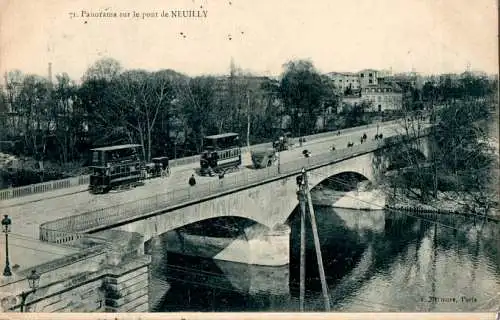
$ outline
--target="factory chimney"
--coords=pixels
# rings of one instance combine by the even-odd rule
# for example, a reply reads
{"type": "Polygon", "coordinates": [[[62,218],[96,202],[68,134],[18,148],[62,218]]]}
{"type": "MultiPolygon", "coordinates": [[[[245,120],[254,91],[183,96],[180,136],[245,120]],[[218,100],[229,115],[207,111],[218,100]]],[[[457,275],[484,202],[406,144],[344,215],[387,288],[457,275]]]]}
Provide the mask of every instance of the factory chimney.
{"type": "Polygon", "coordinates": [[[52,84],[52,64],[50,61],[48,64],[48,79],[50,84],[52,84]]]}

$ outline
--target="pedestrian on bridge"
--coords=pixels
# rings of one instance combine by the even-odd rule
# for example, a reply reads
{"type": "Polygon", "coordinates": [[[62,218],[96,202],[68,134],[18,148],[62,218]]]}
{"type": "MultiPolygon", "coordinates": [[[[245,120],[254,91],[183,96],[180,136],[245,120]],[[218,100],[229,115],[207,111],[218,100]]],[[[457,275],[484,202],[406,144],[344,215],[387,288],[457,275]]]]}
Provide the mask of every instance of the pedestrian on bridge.
{"type": "Polygon", "coordinates": [[[223,170],[222,172],[220,172],[218,176],[219,178],[219,185],[222,186],[223,184],[224,177],[225,173],[223,170]]]}
{"type": "Polygon", "coordinates": [[[194,175],[193,173],[189,180],[189,185],[192,187],[196,185],[196,181],[194,175]]]}

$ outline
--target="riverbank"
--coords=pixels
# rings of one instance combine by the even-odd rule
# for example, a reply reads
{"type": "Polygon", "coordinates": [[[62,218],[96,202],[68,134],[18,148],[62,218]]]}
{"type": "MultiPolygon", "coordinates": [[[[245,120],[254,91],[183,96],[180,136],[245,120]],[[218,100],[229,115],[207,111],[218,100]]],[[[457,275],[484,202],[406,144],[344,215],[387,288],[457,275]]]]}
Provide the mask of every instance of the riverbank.
{"type": "Polygon", "coordinates": [[[405,211],[429,213],[457,214],[474,217],[482,218],[486,217],[491,220],[500,222],[500,213],[498,209],[498,197],[496,197],[496,207],[491,207],[487,210],[479,207],[471,194],[455,192],[438,192],[437,197],[429,199],[425,203],[418,199],[412,197],[400,191],[393,191],[386,190],[386,208],[391,209],[405,211]]]}
{"type": "MultiPolygon", "coordinates": [[[[387,209],[402,211],[418,212],[425,213],[458,214],[467,216],[484,218],[485,214],[484,209],[480,208],[476,205],[472,195],[468,194],[452,192],[438,192],[437,199],[430,199],[425,203],[400,191],[394,192],[395,191],[384,186],[368,190],[361,190],[344,192],[338,191],[323,187],[313,191],[311,195],[314,205],[323,206],[330,206],[336,208],[358,210],[367,210],[371,211],[387,209]]],[[[494,221],[500,222],[500,213],[497,207],[490,207],[488,211],[487,218],[494,221]]]]}

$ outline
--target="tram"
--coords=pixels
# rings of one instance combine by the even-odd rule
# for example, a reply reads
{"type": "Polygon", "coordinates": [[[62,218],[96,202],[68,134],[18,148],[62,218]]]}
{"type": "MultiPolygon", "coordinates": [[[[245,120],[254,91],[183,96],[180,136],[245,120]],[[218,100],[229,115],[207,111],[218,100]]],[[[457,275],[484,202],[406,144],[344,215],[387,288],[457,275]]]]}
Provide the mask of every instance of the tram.
{"type": "Polygon", "coordinates": [[[91,149],[92,154],[90,182],[89,189],[91,193],[106,193],[115,188],[132,187],[139,185],[141,181],[145,178],[143,173],[144,165],[140,159],[138,149],[142,147],[140,144],[125,144],[91,149]]]}
{"type": "Polygon", "coordinates": [[[209,175],[211,176],[215,173],[220,174],[232,170],[238,169],[242,162],[239,135],[236,133],[224,133],[224,134],[205,136],[203,140],[203,144],[204,150],[200,158],[200,175],[209,175]]]}

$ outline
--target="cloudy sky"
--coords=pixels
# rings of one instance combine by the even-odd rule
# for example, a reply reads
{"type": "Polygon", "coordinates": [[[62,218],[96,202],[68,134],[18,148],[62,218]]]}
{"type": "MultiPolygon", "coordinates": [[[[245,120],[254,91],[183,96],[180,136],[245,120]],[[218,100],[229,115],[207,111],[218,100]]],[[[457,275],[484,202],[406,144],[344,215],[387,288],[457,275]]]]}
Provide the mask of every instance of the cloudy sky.
{"type": "Polygon", "coordinates": [[[424,73],[462,72],[469,63],[472,69],[495,73],[498,69],[497,9],[495,0],[248,0],[84,0],[0,0],[0,71],[19,69],[26,73],[46,74],[48,62],[53,62],[53,73],[67,72],[73,79],[79,79],[91,63],[102,57],[116,58],[126,69],[137,68],[152,70],[170,68],[192,75],[212,73],[222,74],[228,72],[231,56],[238,66],[259,74],[277,75],[281,73],[283,63],[291,59],[310,58],[320,71],[357,71],[363,68],[391,69],[395,72],[415,70],[424,73]],[[161,17],[161,12],[172,10],[206,10],[207,18],[181,18],[161,17]],[[139,13],[139,17],[105,18],[81,17],[82,9],[88,12],[139,13]],[[158,18],[142,18],[142,12],[158,13],[158,18]],[[71,18],[72,11],[77,17],[71,18]]]}

